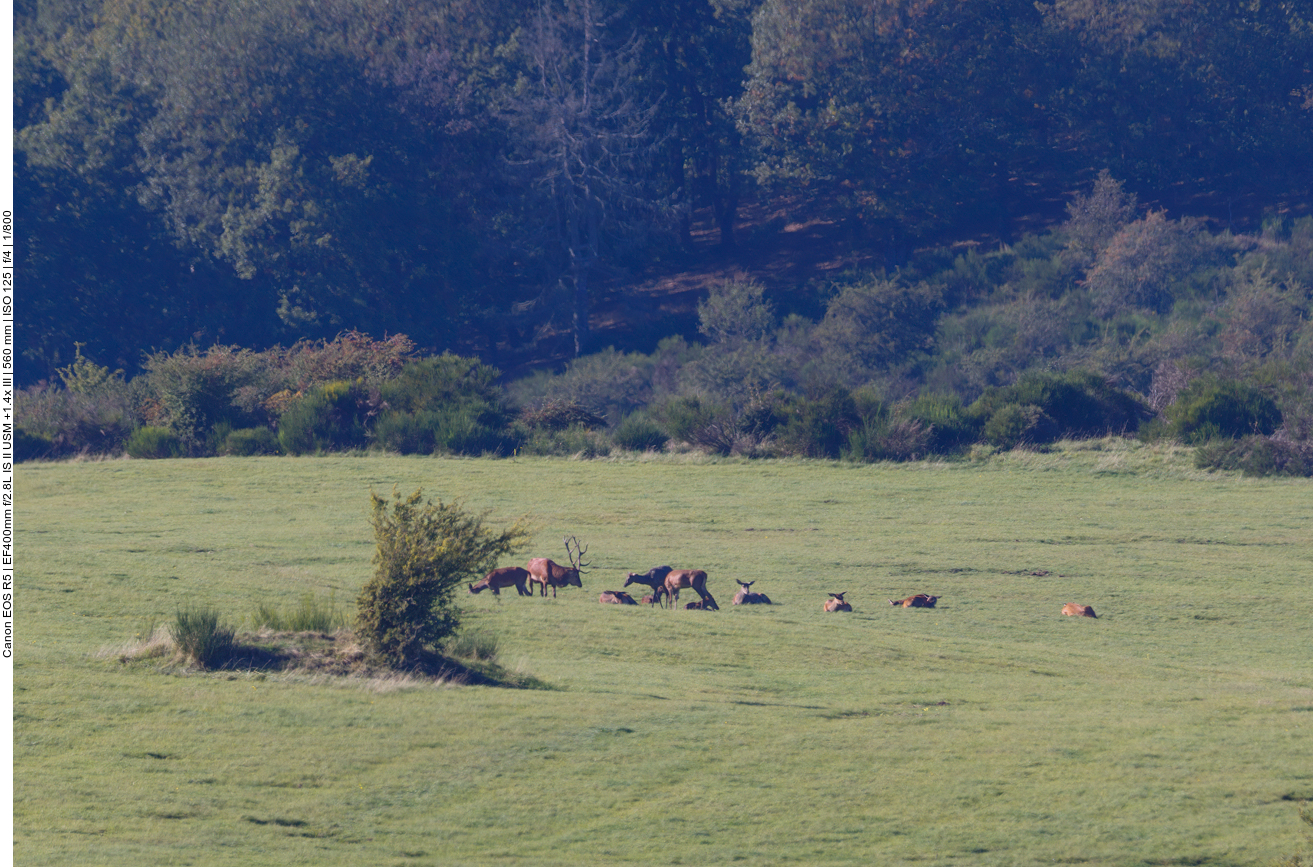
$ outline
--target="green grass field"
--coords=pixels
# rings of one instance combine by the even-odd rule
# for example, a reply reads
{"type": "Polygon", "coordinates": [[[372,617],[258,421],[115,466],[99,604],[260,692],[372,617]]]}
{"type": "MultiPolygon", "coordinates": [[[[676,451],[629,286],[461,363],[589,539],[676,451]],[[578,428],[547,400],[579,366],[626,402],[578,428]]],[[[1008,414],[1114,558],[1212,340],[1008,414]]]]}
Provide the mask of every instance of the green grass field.
{"type": "Polygon", "coordinates": [[[952,464],[873,465],[666,458],[607,462],[349,457],[90,462],[19,467],[14,851],[18,865],[589,865],[644,864],[1267,865],[1298,850],[1298,801],[1313,797],[1313,482],[1200,474],[1184,451],[1104,441],[952,464]],[[370,493],[396,487],[491,510],[497,526],[526,515],[537,534],[531,555],[563,559],[566,533],[585,542],[594,570],[558,598],[464,597],[468,626],[497,635],[501,665],[549,685],[548,690],[426,685],[252,672],[192,673],[118,661],[113,651],[189,604],[213,605],[238,622],[261,603],[293,607],[310,590],[350,602],[371,571],[370,493]],[[657,564],[708,570],[719,613],[598,605],[596,595],[657,564]],[[777,605],[733,608],[734,577],[754,581],[777,605]],[[922,591],[943,596],[936,610],[892,609],[885,600],[922,591]],[[845,591],[854,613],[823,614],[826,593],[845,591]],[[1094,605],[1100,619],[1061,617],[1064,601],[1094,605]]]}

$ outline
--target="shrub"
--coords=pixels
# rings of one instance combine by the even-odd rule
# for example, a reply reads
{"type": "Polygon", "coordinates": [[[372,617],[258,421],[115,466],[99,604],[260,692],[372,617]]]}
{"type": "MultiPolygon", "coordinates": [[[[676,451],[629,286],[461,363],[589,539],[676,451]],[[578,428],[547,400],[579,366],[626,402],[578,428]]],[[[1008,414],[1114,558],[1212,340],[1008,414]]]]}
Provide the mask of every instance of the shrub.
{"type": "Polygon", "coordinates": [[[255,427],[230,431],[223,440],[219,450],[219,454],[238,456],[270,455],[279,453],[279,444],[278,435],[272,430],[266,427],[255,427]]]}
{"type": "Polygon", "coordinates": [[[142,459],[163,459],[180,457],[186,452],[181,439],[170,429],[157,426],[144,426],[133,431],[126,443],[125,450],[130,457],[142,459]]]}
{"type": "Polygon", "coordinates": [[[776,433],[778,447],[785,453],[799,456],[825,458],[838,458],[849,443],[849,435],[861,428],[863,421],[852,393],[842,387],[836,387],[815,398],[800,398],[788,407],[787,420],[776,433]]]}
{"type": "Polygon", "coordinates": [[[421,489],[404,498],[394,490],[392,500],[371,493],[372,523],[376,540],[375,573],[359,594],[356,633],[362,644],[390,665],[411,668],[456,631],[460,613],[453,599],[455,591],[489,571],[503,557],[521,550],[529,533],[520,523],[496,533],[483,526],[488,513],[470,514],[458,504],[424,501],[421,489]]]}
{"type": "Polygon", "coordinates": [[[1252,434],[1271,435],[1281,423],[1282,417],[1275,401],[1248,383],[1220,379],[1212,376],[1198,379],[1179,393],[1175,402],[1168,407],[1165,413],[1174,434],[1184,442],[1196,444],[1218,437],[1234,438],[1252,434]]]}
{"type": "Polygon", "coordinates": [[[1287,475],[1301,477],[1313,477],[1313,443],[1293,441],[1260,436],[1247,436],[1237,440],[1217,439],[1203,443],[1196,448],[1195,463],[1198,468],[1241,471],[1247,476],[1287,475]]]}
{"type": "Polygon", "coordinates": [[[1043,371],[1031,371],[1012,386],[988,389],[967,411],[967,416],[981,426],[982,435],[986,441],[1001,448],[1010,448],[1022,443],[1044,444],[1063,438],[1085,438],[1134,432],[1150,412],[1134,395],[1112,387],[1104,378],[1091,372],[1073,371],[1061,374],[1043,371]]]}
{"type": "Polygon", "coordinates": [[[292,402],[279,420],[278,440],[282,449],[290,454],[297,455],[334,450],[365,447],[366,443],[367,396],[359,385],[345,382],[334,382],[316,388],[292,402]]]}
{"type": "Polygon", "coordinates": [[[979,435],[979,425],[967,416],[960,397],[954,394],[929,393],[919,396],[900,410],[900,417],[920,424],[927,436],[927,452],[938,454],[950,454],[974,442],[979,435]]]}
{"type": "Polygon", "coordinates": [[[17,391],[15,395],[15,416],[18,420],[14,454],[20,460],[38,457],[57,457],[84,452],[99,454],[114,453],[121,449],[139,421],[133,387],[122,378],[122,371],[111,372],[106,368],[95,364],[81,355],[81,344],[77,344],[77,356],[72,364],[58,371],[64,389],[44,383],[17,391]]]}
{"type": "Polygon", "coordinates": [[[185,660],[199,668],[208,670],[222,667],[232,656],[236,647],[234,631],[220,621],[218,613],[211,608],[197,608],[179,609],[169,631],[175,645],[185,660]]]}
{"type": "Polygon", "coordinates": [[[612,434],[612,438],[616,445],[622,448],[634,451],[659,451],[664,448],[669,438],[662,429],[644,415],[634,414],[625,418],[612,434]]]}
{"type": "Polygon", "coordinates": [[[231,428],[251,426],[264,420],[234,403],[241,388],[253,387],[268,375],[268,361],[259,353],[237,347],[215,346],[203,352],[192,346],[171,354],[160,352],[148,356],[144,363],[144,381],[158,408],[156,423],[170,427],[188,451],[202,451],[210,432],[219,424],[226,424],[231,428]]]}

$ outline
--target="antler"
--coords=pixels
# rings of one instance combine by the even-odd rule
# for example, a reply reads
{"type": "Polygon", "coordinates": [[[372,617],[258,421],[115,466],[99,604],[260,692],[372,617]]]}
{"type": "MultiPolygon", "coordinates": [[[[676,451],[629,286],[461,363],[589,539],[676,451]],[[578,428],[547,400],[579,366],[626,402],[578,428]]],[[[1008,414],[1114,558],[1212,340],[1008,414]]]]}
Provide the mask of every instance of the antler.
{"type": "Polygon", "coordinates": [[[567,536],[564,540],[568,555],[572,565],[575,569],[581,572],[592,564],[586,563],[582,559],[587,550],[587,547],[581,547],[575,536],[567,536]],[[573,543],[573,551],[570,543],[573,543]]]}

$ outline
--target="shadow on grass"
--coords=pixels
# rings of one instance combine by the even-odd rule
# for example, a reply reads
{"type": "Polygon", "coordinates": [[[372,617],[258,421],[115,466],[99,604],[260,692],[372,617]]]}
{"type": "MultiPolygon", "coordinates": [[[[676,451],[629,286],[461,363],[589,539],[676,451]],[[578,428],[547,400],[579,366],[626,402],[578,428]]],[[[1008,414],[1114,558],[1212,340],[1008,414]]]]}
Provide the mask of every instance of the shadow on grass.
{"type": "Polygon", "coordinates": [[[238,633],[225,657],[204,668],[191,665],[169,641],[158,635],[114,654],[124,665],[153,659],[170,668],[175,666],[211,672],[287,673],[356,680],[405,678],[422,683],[550,690],[557,688],[528,674],[505,669],[492,658],[465,658],[428,651],[413,665],[403,668],[391,667],[372,658],[358,643],[351,631],[323,632],[280,632],[263,630],[256,633],[238,633]]]}

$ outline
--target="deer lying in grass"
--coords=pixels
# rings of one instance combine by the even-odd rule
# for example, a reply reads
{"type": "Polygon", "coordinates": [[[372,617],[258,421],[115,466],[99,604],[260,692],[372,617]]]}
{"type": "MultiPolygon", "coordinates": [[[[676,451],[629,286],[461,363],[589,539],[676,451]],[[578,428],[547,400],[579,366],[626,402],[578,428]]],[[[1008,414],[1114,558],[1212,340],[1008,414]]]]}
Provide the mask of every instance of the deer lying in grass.
{"type": "Polygon", "coordinates": [[[939,596],[931,596],[924,594],[917,594],[901,600],[889,600],[891,606],[908,608],[917,607],[934,608],[939,596]]]}
{"type": "Polygon", "coordinates": [[[732,604],[736,605],[751,604],[764,604],[768,605],[772,604],[770,599],[763,593],[750,591],[750,587],[757,582],[744,582],[734,579],[740,588],[732,600],[732,604]]]}
{"type": "Polygon", "coordinates": [[[851,604],[843,600],[847,590],[843,593],[829,593],[830,598],[823,603],[823,611],[830,612],[844,611],[849,612],[853,610],[851,604]]]}
{"type": "Polygon", "coordinates": [[[653,605],[654,604],[661,604],[664,608],[665,600],[665,589],[663,585],[654,589],[653,593],[642,597],[640,601],[643,604],[653,605]]]}
{"type": "Polygon", "coordinates": [[[599,603],[606,604],[634,605],[638,604],[631,595],[622,591],[603,591],[599,597],[599,603]]]}
{"type": "MultiPolygon", "coordinates": [[[[581,548],[576,538],[571,536],[563,538],[572,567],[564,567],[547,558],[533,558],[527,564],[530,584],[540,584],[541,594],[545,598],[547,587],[551,586],[554,599],[558,587],[571,586],[582,587],[580,575],[589,564],[584,562],[582,558],[587,548],[581,548]]],[[[531,586],[528,595],[533,595],[531,586]]]]}
{"type": "Polygon", "coordinates": [[[491,589],[494,594],[500,596],[500,590],[513,586],[517,589],[518,595],[532,595],[531,591],[527,589],[526,584],[529,578],[529,573],[525,568],[515,566],[494,569],[478,582],[468,585],[470,594],[477,594],[487,589],[491,589]]]}
{"type": "Polygon", "coordinates": [[[1067,603],[1062,610],[1062,614],[1068,616],[1082,616],[1087,617],[1098,618],[1092,606],[1067,603]]]}

